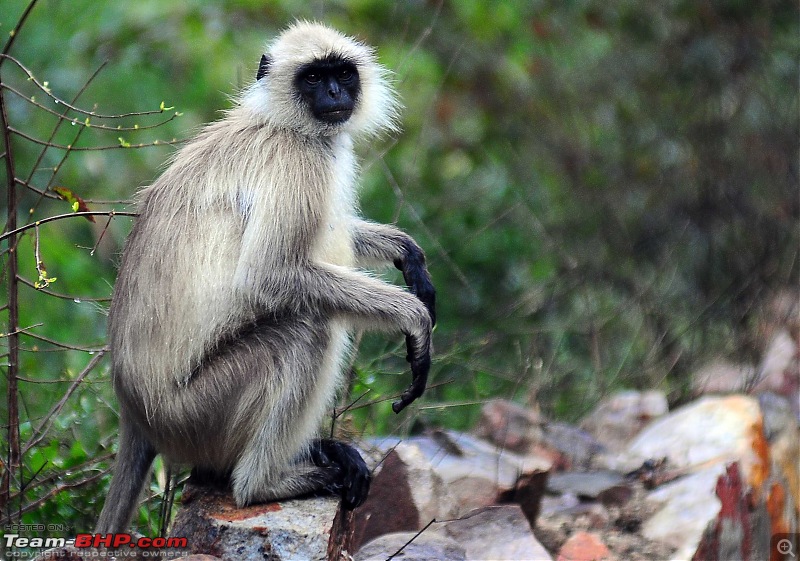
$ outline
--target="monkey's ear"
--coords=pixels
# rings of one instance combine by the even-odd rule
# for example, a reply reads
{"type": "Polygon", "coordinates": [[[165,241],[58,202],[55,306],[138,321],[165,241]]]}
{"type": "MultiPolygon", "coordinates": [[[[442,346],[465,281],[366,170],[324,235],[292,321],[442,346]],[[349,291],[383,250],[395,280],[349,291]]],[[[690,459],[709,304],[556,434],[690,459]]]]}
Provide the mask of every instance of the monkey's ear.
{"type": "Polygon", "coordinates": [[[257,73],[256,80],[258,81],[268,73],[270,65],[272,61],[267,55],[262,55],[257,73]]]}

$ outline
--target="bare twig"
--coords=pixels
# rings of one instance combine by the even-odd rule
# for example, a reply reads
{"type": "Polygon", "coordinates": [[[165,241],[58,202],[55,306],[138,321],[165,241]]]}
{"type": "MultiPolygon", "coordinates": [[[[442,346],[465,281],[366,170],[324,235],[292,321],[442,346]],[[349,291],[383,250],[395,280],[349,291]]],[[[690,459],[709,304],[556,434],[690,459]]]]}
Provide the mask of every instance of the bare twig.
{"type": "Polygon", "coordinates": [[[40,443],[47,431],[54,417],[61,411],[71,395],[75,392],[81,383],[86,377],[99,363],[106,353],[106,349],[102,349],[91,359],[87,365],[78,375],[59,401],[42,420],[38,427],[34,430],[30,439],[21,453],[25,454],[32,448],[40,443]]]}
{"type": "Polygon", "coordinates": [[[76,302],[97,302],[101,303],[106,302],[110,302],[111,298],[109,297],[102,298],[88,297],[83,297],[59,293],[54,291],[42,288],[37,288],[33,282],[19,275],[18,279],[20,283],[35,289],[40,292],[47,295],[62,299],[69,300],[76,302]]]}
{"type": "MultiPolygon", "coordinates": [[[[120,126],[112,126],[92,123],[88,117],[82,121],[75,118],[66,118],[65,113],[71,110],[70,106],[74,101],[70,104],[62,104],[65,108],[65,112],[60,113],[36,101],[17,89],[4,83],[0,85],[4,89],[8,90],[35,107],[60,118],[74,126],[114,132],[130,132],[139,131],[157,128],[176,119],[183,114],[177,111],[173,112],[171,116],[155,123],[146,125],[120,126]]],[[[167,111],[154,111],[153,114],[161,114],[167,111]]],[[[95,118],[111,118],[99,116],[95,118]]]]}
{"type": "Polygon", "coordinates": [[[168,110],[166,107],[156,110],[124,113],[115,115],[107,115],[85,110],[75,106],[53,95],[49,88],[39,82],[28,68],[23,65],[19,60],[3,52],[0,56],[0,65],[6,59],[11,61],[27,74],[29,80],[33,83],[44,93],[53,100],[55,104],[60,104],[73,111],[80,114],[99,119],[119,119],[138,116],[144,116],[160,114],[168,110]]]}
{"type": "Polygon", "coordinates": [[[8,231],[0,236],[0,241],[13,236],[42,224],[50,222],[74,217],[87,216],[120,216],[137,217],[138,213],[111,210],[109,211],[87,211],[64,214],[47,217],[30,224],[8,231]]]}
{"type": "Polygon", "coordinates": [[[433,524],[437,522],[435,518],[430,520],[427,524],[394,553],[385,560],[390,561],[400,554],[401,554],[403,550],[415,540],[433,524]]]}

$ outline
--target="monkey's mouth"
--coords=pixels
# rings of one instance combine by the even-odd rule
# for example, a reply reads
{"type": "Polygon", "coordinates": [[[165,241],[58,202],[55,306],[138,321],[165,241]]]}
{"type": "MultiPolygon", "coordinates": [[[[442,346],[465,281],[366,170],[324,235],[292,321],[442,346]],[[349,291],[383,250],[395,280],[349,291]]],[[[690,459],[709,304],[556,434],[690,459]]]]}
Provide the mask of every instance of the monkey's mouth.
{"type": "Polygon", "coordinates": [[[318,116],[318,118],[325,122],[333,124],[343,123],[349,119],[353,113],[352,109],[336,109],[338,110],[333,110],[321,112],[318,116]]]}

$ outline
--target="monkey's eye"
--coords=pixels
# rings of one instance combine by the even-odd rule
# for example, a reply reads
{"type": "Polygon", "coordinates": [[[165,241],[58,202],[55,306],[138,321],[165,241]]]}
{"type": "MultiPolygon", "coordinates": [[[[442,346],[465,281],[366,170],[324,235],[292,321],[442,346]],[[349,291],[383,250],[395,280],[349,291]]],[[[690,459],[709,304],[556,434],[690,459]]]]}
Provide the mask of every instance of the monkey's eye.
{"type": "Polygon", "coordinates": [[[321,81],[321,77],[319,74],[313,72],[307,73],[304,78],[304,79],[307,83],[311,85],[315,85],[319,83],[321,81]]]}
{"type": "Polygon", "coordinates": [[[349,81],[353,76],[353,72],[349,69],[346,68],[339,71],[339,75],[338,76],[341,81],[349,81]]]}

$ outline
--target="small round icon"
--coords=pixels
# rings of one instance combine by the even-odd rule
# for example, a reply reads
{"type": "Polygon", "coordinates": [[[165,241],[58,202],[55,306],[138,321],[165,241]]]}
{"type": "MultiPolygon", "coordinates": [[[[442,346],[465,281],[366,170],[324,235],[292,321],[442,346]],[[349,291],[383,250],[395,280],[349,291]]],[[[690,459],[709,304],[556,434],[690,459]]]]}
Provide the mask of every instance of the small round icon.
{"type": "Polygon", "coordinates": [[[789,554],[794,558],[796,557],[793,551],[793,547],[791,541],[788,539],[782,539],[777,542],[777,551],[783,555],[789,554]]]}

